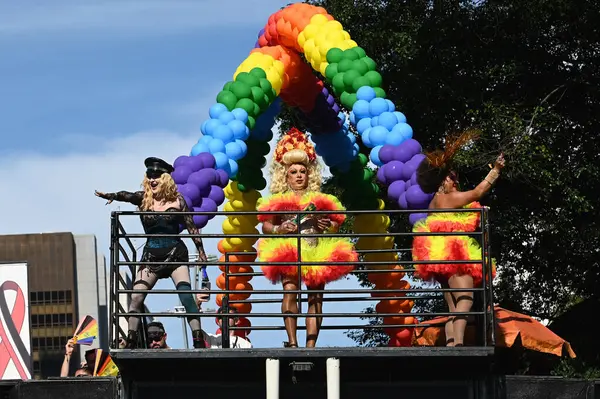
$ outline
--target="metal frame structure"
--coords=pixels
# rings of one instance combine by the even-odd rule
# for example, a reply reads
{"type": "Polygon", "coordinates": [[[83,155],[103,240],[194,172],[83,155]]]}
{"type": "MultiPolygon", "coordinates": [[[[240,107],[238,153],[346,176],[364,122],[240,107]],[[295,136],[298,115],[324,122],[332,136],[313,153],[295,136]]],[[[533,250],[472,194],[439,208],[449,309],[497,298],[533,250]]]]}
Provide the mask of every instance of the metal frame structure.
{"type": "MultiPolygon", "coordinates": [[[[327,236],[357,238],[363,237],[404,236],[471,236],[478,240],[482,248],[481,261],[417,261],[400,259],[393,263],[405,266],[403,272],[407,274],[415,273],[414,264],[481,263],[485,277],[481,287],[471,289],[429,288],[407,289],[372,289],[368,288],[311,290],[312,293],[347,294],[367,294],[362,297],[349,297],[323,298],[324,302],[332,301],[417,300],[428,300],[442,297],[444,292],[468,291],[479,297],[478,309],[467,313],[453,313],[451,315],[475,316],[478,324],[478,347],[495,347],[492,276],[489,215],[487,208],[476,209],[434,210],[408,211],[400,210],[385,211],[371,210],[340,212],[325,211],[295,212],[284,211],[274,212],[260,212],[276,215],[295,213],[299,217],[306,215],[340,213],[348,215],[365,214],[400,214],[407,218],[410,213],[425,212],[433,213],[454,212],[479,212],[481,223],[479,231],[473,232],[425,233],[399,232],[355,234],[344,233],[326,234],[327,236]],[[394,296],[372,297],[373,294],[385,294],[394,296]]],[[[226,234],[167,234],[163,235],[127,234],[121,223],[122,217],[141,216],[146,212],[132,211],[114,211],[111,216],[110,277],[110,325],[109,340],[112,349],[118,349],[118,337],[124,337],[126,332],[119,330],[119,318],[127,316],[126,310],[119,306],[119,295],[140,292],[155,294],[177,294],[176,289],[162,290],[145,290],[121,289],[119,285],[126,286],[119,273],[121,267],[127,267],[135,277],[136,267],[143,264],[137,260],[137,254],[130,239],[135,238],[162,237],[200,237],[205,239],[282,237],[277,235],[257,234],[241,234],[234,236],[226,234]]],[[[298,293],[299,314],[285,314],[285,317],[308,317],[302,310],[302,303],[308,300],[302,297],[308,290],[285,291],[281,289],[255,290],[249,291],[231,290],[229,286],[229,267],[245,265],[260,266],[264,264],[258,260],[254,262],[230,262],[229,256],[245,254],[232,252],[225,254],[225,261],[217,264],[225,266],[225,278],[226,286],[224,290],[217,289],[209,291],[194,289],[190,293],[223,294],[223,321],[222,326],[223,348],[229,348],[229,330],[244,330],[248,327],[230,327],[228,322],[230,306],[235,303],[280,303],[280,298],[235,300],[230,300],[229,295],[235,293],[248,293],[256,295],[280,295],[284,293],[298,293]]],[[[389,266],[390,261],[367,262],[361,259],[352,274],[398,272],[394,270],[369,269],[369,266],[389,266]]],[[[297,238],[299,262],[270,262],[269,265],[296,265],[300,269],[302,265],[301,252],[301,237],[322,237],[323,234],[291,234],[287,236],[297,238]]],[[[154,313],[147,312],[135,314],[144,320],[146,316],[161,317],[214,317],[214,314],[168,313],[154,313]]],[[[347,325],[323,325],[321,329],[350,330],[380,328],[385,326],[368,324],[351,324],[347,325]]],[[[234,317],[284,318],[284,313],[237,313],[234,317]]],[[[193,215],[258,215],[259,212],[182,212],[193,215]]],[[[322,318],[365,318],[365,313],[324,313],[322,318]]],[[[414,313],[406,314],[423,320],[451,314],[447,312],[434,313],[414,313]]],[[[283,323],[277,325],[249,327],[252,331],[269,330],[284,330],[283,323]]],[[[373,249],[369,250],[356,250],[359,254],[392,252],[399,253],[399,249],[373,249]]],[[[164,264],[198,266],[203,262],[191,261],[164,264]]],[[[236,276],[263,276],[260,272],[235,273],[236,276]]],[[[373,317],[399,316],[397,313],[373,313],[373,317]]],[[[417,325],[393,324],[384,327],[398,327],[413,328],[417,325]]],[[[298,287],[302,287],[300,273],[298,287]]],[[[349,262],[342,262],[338,264],[356,264],[349,262]]],[[[151,212],[154,215],[167,212],[151,212]]],[[[215,265],[214,260],[205,263],[215,265]]],[[[314,265],[327,263],[310,262],[314,265]]],[[[427,324],[418,324],[421,328],[427,324]]],[[[140,327],[146,329],[142,322],[140,327]]],[[[298,325],[298,330],[304,329],[298,325]]]]}

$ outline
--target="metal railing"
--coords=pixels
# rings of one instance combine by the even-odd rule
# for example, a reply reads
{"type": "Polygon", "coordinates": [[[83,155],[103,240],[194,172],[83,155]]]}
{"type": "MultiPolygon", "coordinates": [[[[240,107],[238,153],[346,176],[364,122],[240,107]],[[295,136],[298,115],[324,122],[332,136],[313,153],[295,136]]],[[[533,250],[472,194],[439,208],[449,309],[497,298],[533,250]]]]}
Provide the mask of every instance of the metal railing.
{"type": "MultiPolygon", "coordinates": [[[[268,318],[274,320],[290,317],[300,318],[315,317],[302,312],[302,304],[309,301],[305,294],[312,293],[332,294],[336,297],[324,297],[322,302],[354,302],[402,300],[423,301],[441,299],[446,292],[474,292],[474,305],[470,312],[464,313],[435,312],[389,313],[323,313],[322,318],[352,318],[410,316],[418,318],[421,324],[371,324],[321,325],[320,330],[352,330],[382,328],[405,328],[426,327],[429,319],[447,316],[475,316],[478,346],[495,346],[492,275],[489,216],[486,208],[477,209],[392,211],[370,210],[338,212],[326,211],[280,212],[260,212],[260,214],[285,215],[295,214],[298,218],[304,215],[333,214],[357,215],[362,214],[377,214],[398,215],[407,218],[410,213],[455,213],[459,212],[480,213],[480,228],[474,232],[408,232],[364,233],[288,234],[285,238],[297,238],[299,262],[281,262],[241,261],[231,262],[230,257],[236,255],[248,255],[248,252],[228,252],[218,264],[225,267],[225,289],[200,290],[192,289],[190,293],[223,294],[222,305],[222,348],[229,348],[229,339],[231,331],[248,330],[257,331],[284,330],[283,322],[248,327],[240,326],[229,326],[229,318],[268,318]],[[298,267],[298,287],[302,287],[301,275],[302,259],[302,250],[307,251],[307,246],[301,244],[301,238],[324,237],[349,237],[355,242],[362,237],[470,236],[477,240],[481,247],[481,261],[447,260],[413,261],[410,256],[410,249],[371,249],[355,250],[359,255],[359,262],[336,262],[335,265],[354,265],[358,267],[350,275],[378,273],[404,273],[409,276],[417,270],[411,265],[420,264],[476,264],[482,266],[482,286],[470,289],[433,288],[381,289],[370,288],[309,290],[305,289],[292,290],[274,289],[231,290],[229,284],[231,276],[263,277],[262,273],[258,271],[243,273],[230,273],[230,266],[294,265],[298,267]],[[283,293],[298,294],[298,314],[275,312],[238,313],[230,315],[229,311],[233,304],[257,304],[280,303],[283,293]],[[398,253],[400,258],[395,261],[365,261],[362,256],[370,253],[398,253]],[[231,294],[251,294],[250,298],[243,300],[230,299],[231,294]],[[403,270],[379,268],[391,264],[404,266],[403,270]],[[364,293],[366,296],[350,296],[364,293]],[[256,298],[267,295],[270,298],[256,298]],[[369,268],[377,265],[377,269],[369,268]]],[[[175,294],[179,293],[174,289],[135,290],[131,287],[122,290],[119,272],[120,268],[129,268],[133,277],[137,267],[152,263],[137,261],[137,254],[131,243],[131,238],[185,238],[200,237],[204,240],[230,238],[251,238],[262,239],[283,237],[275,234],[185,234],[126,234],[121,221],[122,217],[141,216],[147,213],[138,211],[116,211],[111,214],[110,299],[110,310],[111,324],[109,338],[112,345],[126,334],[119,327],[119,319],[129,316],[118,300],[120,294],[145,293],[154,295],[175,294]],[[131,258],[124,249],[123,241],[132,252],[131,258]]],[[[136,317],[184,317],[193,316],[214,318],[215,314],[168,312],[135,313],[136,317]]],[[[182,215],[258,215],[258,212],[181,212],[182,215]]],[[[183,262],[160,262],[164,265],[196,267],[205,264],[214,267],[215,261],[203,263],[195,261],[183,262]]],[[[328,265],[332,262],[310,262],[310,265],[328,265]]],[[[164,214],[168,212],[152,212],[153,215],[164,214]]],[[[306,328],[298,324],[298,331],[306,328]]]]}

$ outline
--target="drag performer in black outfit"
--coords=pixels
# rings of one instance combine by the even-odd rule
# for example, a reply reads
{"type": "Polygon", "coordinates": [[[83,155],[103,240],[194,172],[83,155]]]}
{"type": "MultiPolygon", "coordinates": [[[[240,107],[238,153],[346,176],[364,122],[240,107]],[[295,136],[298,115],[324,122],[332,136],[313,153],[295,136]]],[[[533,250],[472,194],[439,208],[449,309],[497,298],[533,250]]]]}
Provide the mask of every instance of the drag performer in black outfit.
{"type": "MultiPolygon", "coordinates": [[[[147,168],[142,190],[134,193],[123,191],[112,193],[95,192],[96,196],[108,200],[107,205],[113,201],[128,202],[137,206],[140,211],[170,212],[168,215],[159,215],[147,214],[140,217],[146,234],[178,234],[180,224],[184,224],[190,234],[199,234],[191,215],[182,215],[178,212],[188,212],[189,209],[183,197],[178,193],[176,185],[170,175],[173,171],[173,167],[161,159],[155,158],[148,158],[144,161],[147,168]]],[[[189,270],[187,265],[163,265],[158,262],[189,262],[189,257],[187,247],[180,238],[151,237],[147,240],[140,262],[153,262],[153,264],[139,266],[133,288],[135,290],[151,290],[159,279],[171,277],[179,293],[180,300],[188,313],[198,313],[198,308],[191,293],[187,292],[191,289],[189,270]]],[[[206,348],[199,317],[188,317],[195,348],[206,348]]],[[[129,329],[126,348],[136,348],[139,317],[131,316],[128,321],[129,329]]],[[[130,313],[142,312],[146,293],[131,295],[130,313]]],[[[199,254],[199,261],[203,262],[207,260],[201,238],[192,238],[199,254]]]]}

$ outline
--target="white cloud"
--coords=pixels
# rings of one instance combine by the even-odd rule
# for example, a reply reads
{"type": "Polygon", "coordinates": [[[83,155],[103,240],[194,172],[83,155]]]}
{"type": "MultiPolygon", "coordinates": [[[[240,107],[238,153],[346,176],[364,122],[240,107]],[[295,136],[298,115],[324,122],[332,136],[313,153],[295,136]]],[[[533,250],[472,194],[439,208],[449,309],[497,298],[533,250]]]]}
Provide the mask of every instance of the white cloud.
{"type": "Polygon", "coordinates": [[[221,30],[231,27],[256,25],[258,29],[266,24],[268,17],[287,2],[280,0],[228,0],[220,2],[209,0],[96,0],[92,2],[68,1],[36,2],[26,6],[21,3],[17,5],[2,5],[3,10],[0,14],[0,34],[40,34],[82,31],[93,31],[108,35],[127,33],[131,35],[155,35],[199,29],[217,28],[221,30]]]}
{"type": "MultiPolygon", "coordinates": [[[[14,154],[0,160],[0,169],[12,172],[0,174],[0,186],[5,194],[0,197],[0,208],[7,210],[0,225],[0,234],[12,234],[68,231],[77,234],[95,234],[101,251],[108,257],[110,230],[110,212],[119,208],[119,204],[104,206],[104,201],[94,196],[94,189],[111,192],[121,190],[135,191],[139,187],[143,174],[143,160],[149,156],[157,156],[171,162],[179,155],[186,154],[198,138],[200,133],[183,134],[167,131],[139,132],[124,138],[109,140],[98,138],[69,136],[68,141],[75,142],[86,139],[89,148],[95,148],[94,154],[73,153],[61,156],[45,155],[41,153],[14,154]]],[[[256,347],[272,347],[273,343],[285,340],[284,331],[270,332],[254,331],[250,337],[256,347]]],[[[320,345],[348,346],[353,344],[339,331],[324,330],[320,339],[320,345]]],[[[177,298],[161,296],[149,296],[147,304],[154,311],[164,311],[177,305],[177,298]]],[[[168,330],[170,344],[176,347],[182,347],[181,322],[175,319],[164,320],[168,330]]],[[[359,312],[365,305],[365,301],[352,304],[337,302],[325,304],[325,312],[359,312]]],[[[128,233],[142,233],[138,217],[128,216],[122,221],[128,233]]],[[[204,233],[221,233],[222,217],[211,221],[204,233]]],[[[279,304],[255,305],[254,312],[279,312],[279,304]]],[[[356,288],[357,284],[353,278],[332,284],[327,288],[356,288]]],[[[256,289],[268,289],[272,287],[264,278],[256,278],[251,282],[256,289]]],[[[253,320],[256,325],[283,324],[281,319],[265,318],[253,320]]],[[[208,253],[217,254],[215,238],[204,241],[208,253]]],[[[348,319],[330,318],[325,324],[351,324],[356,322],[348,319]]],[[[210,333],[216,329],[213,319],[206,319],[204,326],[210,333]]],[[[173,288],[170,280],[162,280],[157,287],[164,289],[173,288]]],[[[219,272],[218,268],[211,268],[210,273],[213,283],[219,272]]],[[[121,205],[121,210],[133,210],[132,205],[121,205]]],[[[143,240],[137,239],[136,247],[143,245],[143,240]]]]}

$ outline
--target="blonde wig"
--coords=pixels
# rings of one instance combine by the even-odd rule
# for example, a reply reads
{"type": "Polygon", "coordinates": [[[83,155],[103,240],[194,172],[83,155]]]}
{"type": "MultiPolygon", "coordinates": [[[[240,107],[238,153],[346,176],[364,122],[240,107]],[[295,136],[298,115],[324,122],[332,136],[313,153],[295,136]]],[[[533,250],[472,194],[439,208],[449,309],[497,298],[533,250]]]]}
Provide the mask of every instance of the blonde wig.
{"type": "Polygon", "coordinates": [[[282,157],[282,162],[278,162],[274,160],[271,166],[271,178],[270,193],[275,194],[290,191],[290,189],[287,183],[287,170],[293,165],[299,164],[303,165],[307,168],[308,182],[307,191],[315,192],[320,190],[322,182],[322,177],[320,171],[320,166],[316,159],[311,162],[308,155],[305,151],[298,149],[294,149],[285,153],[282,157]]]}
{"type": "Polygon", "coordinates": [[[169,173],[164,173],[157,179],[158,183],[158,190],[156,194],[152,192],[152,190],[149,179],[145,176],[142,185],[144,193],[142,203],[139,209],[143,211],[151,210],[153,205],[154,200],[165,202],[165,203],[178,201],[179,195],[177,186],[169,173]]]}

